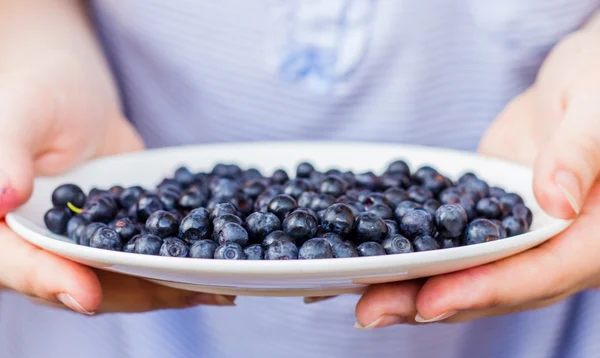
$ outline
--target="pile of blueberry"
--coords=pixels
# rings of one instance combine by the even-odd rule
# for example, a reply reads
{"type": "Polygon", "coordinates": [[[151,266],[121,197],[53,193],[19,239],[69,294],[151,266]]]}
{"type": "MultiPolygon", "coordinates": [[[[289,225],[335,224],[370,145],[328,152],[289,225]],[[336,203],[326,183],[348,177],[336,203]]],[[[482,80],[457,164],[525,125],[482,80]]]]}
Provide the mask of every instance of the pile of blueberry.
{"type": "Polygon", "coordinates": [[[217,164],[208,172],[194,173],[182,166],[154,188],[112,186],[109,190],[92,189],[87,195],[75,184],[60,185],[52,194],[53,207],[44,215],[45,225],[54,233],[67,236],[78,244],[101,249],[160,256],[242,260],[272,260],[342,258],[415,252],[478,244],[526,233],[532,222],[532,214],[519,195],[489,185],[472,173],[465,173],[455,182],[428,165],[413,172],[403,160],[396,160],[379,176],[372,172],[356,173],[334,169],[322,172],[306,161],[298,165],[293,179],[281,168],[268,176],[253,168],[245,170],[234,164],[217,164]]]}

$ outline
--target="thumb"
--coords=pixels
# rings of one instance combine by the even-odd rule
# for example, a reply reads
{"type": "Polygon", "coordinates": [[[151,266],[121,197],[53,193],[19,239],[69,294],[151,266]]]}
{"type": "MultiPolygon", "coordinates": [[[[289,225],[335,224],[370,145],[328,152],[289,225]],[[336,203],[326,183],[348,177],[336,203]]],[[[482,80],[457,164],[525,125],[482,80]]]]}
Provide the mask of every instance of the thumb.
{"type": "Polygon", "coordinates": [[[586,94],[579,93],[570,100],[560,125],[537,157],[534,167],[534,193],[543,210],[555,217],[566,219],[571,219],[580,213],[586,198],[600,171],[600,108],[591,95],[595,91],[590,91],[586,94]]]}

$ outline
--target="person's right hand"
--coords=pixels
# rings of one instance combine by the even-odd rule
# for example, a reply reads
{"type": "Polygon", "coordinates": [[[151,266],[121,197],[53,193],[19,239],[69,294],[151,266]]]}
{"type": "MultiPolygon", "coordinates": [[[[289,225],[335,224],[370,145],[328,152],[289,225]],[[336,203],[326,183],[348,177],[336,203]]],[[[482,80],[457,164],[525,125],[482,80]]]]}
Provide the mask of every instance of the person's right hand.
{"type": "Polygon", "coordinates": [[[140,312],[159,309],[188,307],[200,304],[219,305],[233,305],[233,297],[212,295],[178,290],[157,285],[137,278],[96,270],[62,258],[31,245],[11,231],[3,220],[5,214],[27,200],[31,193],[34,176],[59,174],[84,161],[95,157],[143,149],[143,144],[139,136],[122,115],[114,84],[102,74],[86,70],[79,59],[57,55],[56,58],[45,57],[40,65],[24,65],[25,70],[0,72],[0,244],[0,286],[30,296],[35,300],[65,307],[84,314],[111,312],[140,312]]]}

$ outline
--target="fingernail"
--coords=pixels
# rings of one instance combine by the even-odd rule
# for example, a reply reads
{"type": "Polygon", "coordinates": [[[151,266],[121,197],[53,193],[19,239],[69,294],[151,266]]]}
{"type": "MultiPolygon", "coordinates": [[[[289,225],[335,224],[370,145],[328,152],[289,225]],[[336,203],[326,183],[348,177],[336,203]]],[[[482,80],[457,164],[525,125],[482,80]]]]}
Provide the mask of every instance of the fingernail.
{"type": "Polygon", "coordinates": [[[386,327],[398,324],[402,324],[407,322],[407,318],[402,316],[392,315],[383,315],[376,320],[369,324],[364,327],[358,320],[353,327],[358,330],[369,330],[373,329],[386,327]]]}
{"type": "Polygon", "coordinates": [[[565,171],[560,171],[556,173],[554,178],[556,186],[562,191],[566,199],[574,210],[576,214],[580,214],[580,209],[582,205],[582,196],[581,189],[579,181],[575,175],[569,172],[565,171]]]}
{"type": "Polygon", "coordinates": [[[324,296],[326,297],[320,296],[322,297],[304,297],[303,300],[305,304],[309,304],[319,302],[332,298],[332,296],[324,296]]]}
{"type": "Polygon", "coordinates": [[[236,306],[233,300],[226,297],[222,295],[217,295],[205,293],[199,293],[190,297],[190,304],[194,306],[203,304],[206,305],[230,306],[236,306]]]}
{"type": "Polygon", "coordinates": [[[450,317],[456,314],[458,312],[456,311],[450,311],[442,314],[436,317],[429,319],[424,319],[418,312],[415,317],[415,321],[421,323],[427,323],[441,321],[450,317]]]}
{"type": "Polygon", "coordinates": [[[57,299],[66,306],[74,311],[78,312],[82,314],[90,316],[95,314],[95,312],[91,312],[84,309],[72,296],[67,293],[60,293],[57,295],[57,299]]]}
{"type": "Polygon", "coordinates": [[[0,172],[0,216],[2,217],[9,212],[18,206],[19,202],[18,198],[17,193],[10,185],[7,180],[9,180],[3,176],[2,172],[0,172]]]}

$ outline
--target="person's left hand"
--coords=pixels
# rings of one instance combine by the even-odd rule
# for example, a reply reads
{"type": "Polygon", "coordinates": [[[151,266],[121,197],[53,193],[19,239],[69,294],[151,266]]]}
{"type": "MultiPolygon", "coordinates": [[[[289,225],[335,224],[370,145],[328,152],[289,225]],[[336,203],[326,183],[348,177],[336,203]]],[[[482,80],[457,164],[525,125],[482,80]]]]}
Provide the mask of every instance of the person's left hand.
{"type": "Polygon", "coordinates": [[[480,152],[533,166],[534,175],[534,193],[542,209],[554,217],[575,220],[567,230],[541,245],[522,253],[496,262],[465,270],[424,279],[372,286],[363,295],[356,307],[357,329],[377,328],[402,323],[417,324],[437,321],[458,322],[540,308],[553,304],[583,290],[600,287],[600,238],[597,234],[600,230],[600,100],[600,18],[587,27],[564,38],[553,50],[545,61],[534,84],[525,92],[511,102],[492,124],[480,143],[480,152]]]}

